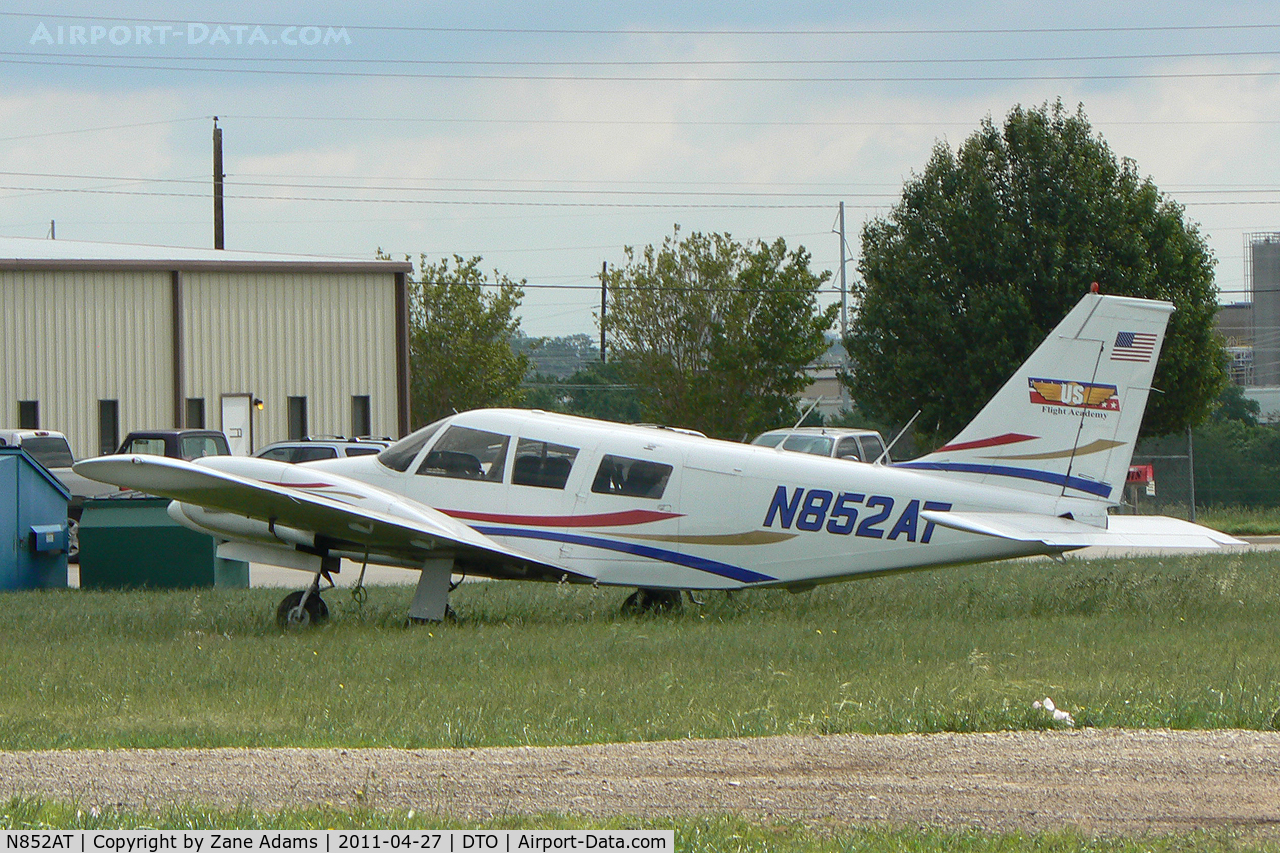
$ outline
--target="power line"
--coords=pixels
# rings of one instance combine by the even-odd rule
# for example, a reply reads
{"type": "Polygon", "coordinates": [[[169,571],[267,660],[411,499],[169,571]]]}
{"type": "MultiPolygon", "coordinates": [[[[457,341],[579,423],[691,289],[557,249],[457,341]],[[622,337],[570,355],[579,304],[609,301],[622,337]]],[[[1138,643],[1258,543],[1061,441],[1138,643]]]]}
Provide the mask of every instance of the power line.
{"type": "MultiPolygon", "coordinates": [[[[497,118],[374,116],[309,116],[220,114],[220,118],[249,121],[320,122],[492,125],[599,126],[639,127],[656,126],[707,127],[946,127],[974,128],[972,121],[886,121],[794,120],[780,121],[758,120],[721,120],[565,119],[509,117],[497,118]]],[[[1092,123],[1112,127],[1133,126],[1152,127],[1171,126],[1263,126],[1280,125],[1280,119],[1162,120],[1128,120],[1112,121],[1094,118],[1092,123]]],[[[209,120],[211,116],[194,116],[175,119],[73,129],[0,137],[0,142],[4,142],[209,120]]]]}
{"type": "MultiPolygon", "coordinates": [[[[1280,29],[1280,24],[1257,23],[1241,24],[1166,25],[1092,27],[954,28],[766,29],[740,28],[731,29],[587,28],[467,27],[312,23],[307,26],[369,32],[450,33],[538,35],[676,35],[809,36],[923,35],[993,34],[998,35],[1161,32],[1258,31],[1280,29]]],[[[187,25],[191,20],[106,16],[100,20],[135,23],[187,25]]],[[[85,15],[8,12],[0,12],[0,16],[62,20],[89,20],[85,15]]],[[[296,23],[227,21],[219,25],[275,27],[302,26],[296,23]]]]}
{"type": "MultiPolygon", "coordinates": [[[[353,185],[346,184],[271,182],[236,180],[232,186],[239,187],[330,190],[339,189],[396,192],[428,192],[452,194],[467,193],[502,193],[559,195],[618,194],[618,189],[607,187],[592,189],[571,189],[507,186],[481,188],[461,186],[419,186],[363,184],[353,185]]],[[[794,192],[719,190],[713,189],[699,190],[633,189],[624,190],[626,195],[641,196],[705,197],[709,196],[761,198],[836,198],[843,197],[892,199],[898,197],[898,192],[855,192],[835,190],[823,192],[794,192]]],[[[126,181],[130,183],[148,183],[204,185],[207,181],[200,179],[122,177],[0,171],[0,175],[15,177],[36,177],[65,179],[126,181]]]]}
{"type": "Polygon", "coordinates": [[[1107,74],[976,75],[896,77],[880,76],[694,76],[530,74],[420,73],[382,71],[366,71],[229,67],[218,68],[164,64],[165,60],[150,60],[151,64],[84,62],[69,62],[62,58],[48,60],[3,58],[0,64],[54,66],[66,69],[87,68],[228,74],[241,74],[357,78],[550,82],[637,82],[768,83],[946,83],[1098,81],[1249,78],[1267,78],[1280,76],[1280,71],[1166,72],[1119,72],[1107,74]]]}
{"type": "Polygon", "coordinates": [[[54,131],[5,137],[0,137],[1,142],[94,132],[143,127],[207,120],[206,116],[205,116],[143,122],[58,131],[54,131]]]}
{"type": "MultiPolygon", "coordinates": [[[[827,209],[830,204],[776,204],[684,203],[571,202],[450,199],[359,198],[355,197],[233,194],[228,192],[225,198],[247,200],[387,204],[435,205],[446,206],[569,208],[631,209],[746,209],[750,210],[827,209]]],[[[66,193],[178,198],[209,198],[207,193],[198,193],[118,190],[95,188],[62,188],[0,185],[0,190],[28,193],[66,193]]],[[[846,205],[863,209],[881,209],[886,205],[846,205]]]]}
{"type": "MultiPolygon", "coordinates": [[[[1243,51],[1070,55],[1055,56],[955,57],[803,58],[668,59],[552,60],[461,59],[417,59],[326,56],[305,57],[289,56],[217,56],[183,57],[184,61],[221,64],[239,62],[309,64],[334,64],[443,67],[548,68],[723,67],[857,65],[949,65],[1100,62],[1154,60],[1247,58],[1280,56],[1280,51],[1272,50],[1243,51]]],[[[59,51],[0,51],[0,57],[112,60],[132,60],[152,58],[137,54],[71,53],[59,51]]],[[[178,57],[157,57],[153,61],[167,61],[178,57]]]]}
{"type": "MultiPolygon", "coordinates": [[[[513,124],[591,126],[723,126],[774,127],[975,127],[973,121],[889,121],[793,120],[781,121],[759,120],[694,120],[672,119],[649,120],[639,119],[565,119],[509,117],[496,118],[377,116],[308,116],[219,114],[224,119],[279,121],[414,123],[502,125],[513,124]]],[[[1234,119],[1211,120],[1195,119],[1173,120],[1131,120],[1109,121],[1094,117],[1090,122],[1110,126],[1167,126],[1280,125],[1280,119],[1234,119]]]]}
{"type": "MultiPolygon", "coordinates": [[[[655,181],[587,179],[515,178],[486,178],[478,177],[436,178],[432,180],[500,184],[496,187],[445,186],[410,186],[397,176],[300,175],[280,175],[268,173],[239,173],[230,176],[242,179],[279,177],[284,181],[257,181],[237,180],[234,185],[243,187],[341,189],[410,192],[480,193],[507,192],[559,194],[597,194],[601,193],[643,195],[722,195],[760,197],[897,197],[902,187],[900,183],[875,183],[844,185],[823,192],[725,191],[714,187],[777,186],[809,187],[830,186],[827,182],[719,181],[655,181]],[[522,184],[592,184],[601,186],[575,189],[512,186],[522,184]],[[652,189],[634,189],[661,185],[713,187],[702,191],[652,189]],[[853,191],[849,186],[893,188],[886,192],[853,191]],[[363,182],[350,184],[312,183],[325,178],[363,182]],[[391,185],[371,184],[367,181],[400,181],[391,185]]],[[[101,180],[131,183],[146,183],[206,185],[204,176],[163,178],[154,177],[18,171],[0,171],[0,176],[81,180],[101,180]]],[[[1222,185],[1218,188],[1203,184],[1175,185],[1163,191],[1166,195],[1233,195],[1280,194],[1280,186],[1222,185]]]]}

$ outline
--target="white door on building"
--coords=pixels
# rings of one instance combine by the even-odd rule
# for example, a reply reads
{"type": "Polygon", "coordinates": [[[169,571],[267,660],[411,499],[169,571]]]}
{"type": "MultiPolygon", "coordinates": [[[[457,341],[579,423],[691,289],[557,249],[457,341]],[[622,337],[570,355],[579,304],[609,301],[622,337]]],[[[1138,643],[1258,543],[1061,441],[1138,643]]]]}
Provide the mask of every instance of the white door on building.
{"type": "Polygon", "coordinates": [[[227,438],[232,455],[248,456],[252,451],[251,416],[252,394],[238,394],[236,395],[223,395],[221,399],[221,428],[227,438]]]}

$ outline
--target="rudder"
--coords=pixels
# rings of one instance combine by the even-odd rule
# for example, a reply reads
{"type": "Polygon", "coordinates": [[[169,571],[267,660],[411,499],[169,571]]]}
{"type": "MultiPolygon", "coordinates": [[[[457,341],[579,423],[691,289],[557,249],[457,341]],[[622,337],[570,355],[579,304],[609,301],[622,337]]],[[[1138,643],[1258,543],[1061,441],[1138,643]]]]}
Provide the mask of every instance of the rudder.
{"type": "Polygon", "coordinates": [[[1115,503],[1119,500],[1141,423],[1172,304],[1163,301],[1087,294],[978,414],[951,442],[933,453],[900,466],[944,473],[968,480],[1049,495],[1062,495],[1115,503]]]}

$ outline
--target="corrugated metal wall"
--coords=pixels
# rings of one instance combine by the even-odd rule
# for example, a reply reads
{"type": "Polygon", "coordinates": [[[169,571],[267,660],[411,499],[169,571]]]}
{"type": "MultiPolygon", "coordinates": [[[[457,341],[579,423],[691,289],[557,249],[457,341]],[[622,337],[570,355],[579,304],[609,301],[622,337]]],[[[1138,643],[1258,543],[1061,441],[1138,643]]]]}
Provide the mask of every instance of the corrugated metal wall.
{"type": "Polygon", "coordinates": [[[351,397],[364,394],[371,398],[371,427],[375,434],[397,436],[394,276],[374,273],[316,273],[212,272],[183,274],[186,364],[186,397],[204,397],[207,427],[221,428],[221,395],[249,393],[265,401],[263,411],[254,411],[254,448],[287,437],[287,397],[306,396],[310,434],[351,434],[351,397]]]}
{"type": "Polygon", "coordinates": [[[18,426],[18,400],[39,400],[40,426],[66,432],[78,457],[98,455],[98,400],[117,399],[122,430],[133,424],[168,424],[172,417],[171,326],[170,277],[167,273],[122,271],[101,272],[7,271],[0,273],[0,350],[5,362],[0,374],[0,399],[3,427],[18,426]]]}
{"type": "MultiPolygon", "coordinates": [[[[254,448],[287,437],[288,396],[306,396],[310,434],[349,434],[352,429],[352,396],[370,396],[372,432],[397,436],[395,298],[394,273],[306,272],[246,272],[236,270],[182,273],[185,366],[183,397],[205,399],[206,427],[221,429],[221,396],[246,392],[264,400],[264,410],[253,412],[254,448]]],[[[172,280],[169,271],[0,271],[0,427],[18,427],[18,400],[39,400],[41,427],[67,432],[77,459],[98,455],[98,400],[119,400],[119,437],[131,430],[174,426],[172,280]]]]}

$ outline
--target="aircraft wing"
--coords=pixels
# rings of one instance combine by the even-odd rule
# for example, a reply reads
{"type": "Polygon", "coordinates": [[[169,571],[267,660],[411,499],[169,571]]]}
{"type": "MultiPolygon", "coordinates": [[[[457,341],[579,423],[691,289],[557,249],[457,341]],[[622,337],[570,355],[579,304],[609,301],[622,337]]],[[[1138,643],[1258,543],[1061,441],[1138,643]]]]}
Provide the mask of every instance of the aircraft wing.
{"type": "Polygon", "coordinates": [[[285,528],[293,535],[314,536],[314,547],[359,553],[367,549],[375,563],[378,556],[393,558],[395,564],[421,567],[427,559],[449,553],[474,563],[524,567],[537,574],[562,576],[566,570],[504,545],[434,509],[385,490],[326,471],[257,459],[212,457],[199,464],[159,456],[115,455],[76,462],[74,470],[87,477],[201,507],[208,513],[232,515],[269,523],[273,529],[285,528]]]}
{"type": "Polygon", "coordinates": [[[1021,542],[1040,543],[1049,548],[1066,550],[1094,546],[1179,549],[1183,548],[1212,549],[1227,545],[1245,545],[1243,541],[1206,527],[1182,520],[1161,516],[1108,515],[1106,528],[1097,527],[1067,518],[1031,513],[1003,512],[943,512],[930,510],[921,512],[921,516],[938,525],[966,532],[1021,542]]]}

